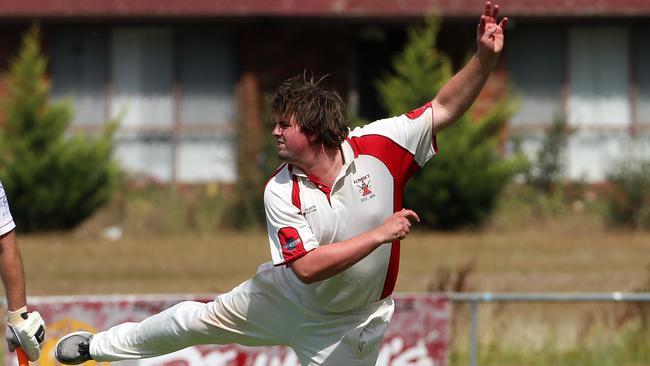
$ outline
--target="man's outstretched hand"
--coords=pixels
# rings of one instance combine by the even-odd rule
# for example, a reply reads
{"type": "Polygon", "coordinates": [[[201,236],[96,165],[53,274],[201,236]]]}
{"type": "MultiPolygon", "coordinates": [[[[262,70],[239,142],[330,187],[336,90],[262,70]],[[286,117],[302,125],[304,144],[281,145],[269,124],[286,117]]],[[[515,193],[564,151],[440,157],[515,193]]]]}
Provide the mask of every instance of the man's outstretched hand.
{"type": "Polygon", "coordinates": [[[484,57],[496,59],[495,56],[498,56],[502,51],[504,44],[504,30],[509,22],[509,18],[505,17],[497,24],[497,18],[499,11],[499,5],[486,0],[483,13],[480,18],[480,21],[477,30],[477,40],[479,57],[484,57]]]}

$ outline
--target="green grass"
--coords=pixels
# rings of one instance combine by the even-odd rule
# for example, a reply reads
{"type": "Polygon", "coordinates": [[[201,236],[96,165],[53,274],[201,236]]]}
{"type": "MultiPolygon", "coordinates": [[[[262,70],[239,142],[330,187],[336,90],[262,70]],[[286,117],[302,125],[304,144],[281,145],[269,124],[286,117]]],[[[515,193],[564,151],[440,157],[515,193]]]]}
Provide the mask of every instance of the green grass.
{"type": "MultiPolygon", "coordinates": [[[[605,343],[589,346],[580,345],[567,349],[558,349],[552,339],[548,340],[541,349],[529,349],[515,348],[497,343],[483,346],[479,353],[478,363],[482,366],[512,366],[516,365],[537,366],[639,366],[650,364],[650,349],[647,345],[650,339],[646,333],[635,330],[622,332],[618,338],[605,343]]],[[[451,354],[451,365],[468,365],[469,361],[467,352],[457,350],[451,354]]]]}

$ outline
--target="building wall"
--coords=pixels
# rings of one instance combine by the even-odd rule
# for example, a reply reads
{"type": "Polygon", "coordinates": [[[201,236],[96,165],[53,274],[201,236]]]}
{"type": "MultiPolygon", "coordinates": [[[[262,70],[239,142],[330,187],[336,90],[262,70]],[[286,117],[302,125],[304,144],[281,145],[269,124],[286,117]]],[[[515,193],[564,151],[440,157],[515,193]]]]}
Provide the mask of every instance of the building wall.
{"type": "MultiPolygon", "coordinates": [[[[95,22],[91,24],[70,22],[63,24],[43,24],[43,49],[49,55],[49,76],[52,82],[52,96],[55,101],[70,102],[75,110],[71,131],[98,133],[108,120],[118,119],[121,124],[117,136],[116,158],[128,172],[163,182],[204,182],[209,181],[234,182],[242,169],[255,169],[254,163],[263,135],[271,131],[267,107],[268,98],[283,79],[304,73],[318,78],[328,74],[323,84],[337,90],[345,97],[349,88],[353,43],[344,31],[331,30],[321,25],[287,25],[280,23],[260,26],[256,24],[180,23],[95,22]],[[249,164],[237,166],[237,154],[248,156],[241,159],[249,164]]],[[[17,51],[19,35],[28,25],[15,26],[14,38],[3,37],[1,50],[12,55],[17,51]]]]}
{"type": "MultiPolygon", "coordinates": [[[[163,181],[203,182],[208,181],[234,182],[242,174],[257,174],[254,164],[237,164],[237,155],[245,162],[257,161],[263,138],[271,129],[267,106],[269,97],[283,79],[306,72],[317,77],[327,74],[324,84],[340,92],[352,111],[368,118],[384,117],[372,87],[375,79],[387,71],[393,56],[401,49],[406,21],[367,20],[347,21],[321,18],[252,18],[241,20],[150,21],[122,20],[47,22],[43,24],[44,47],[50,55],[50,71],[55,99],[71,101],[77,111],[72,130],[97,131],[108,119],[121,117],[122,125],[118,138],[117,158],[127,170],[163,181]]],[[[506,51],[474,106],[474,113],[486,113],[496,100],[508,95],[517,95],[521,104],[509,127],[508,138],[518,138],[532,158],[539,147],[545,130],[555,118],[565,119],[575,130],[566,149],[567,178],[600,181],[617,161],[649,155],[650,119],[650,24],[643,19],[550,20],[523,19],[512,24],[506,35],[506,51]]],[[[475,48],[473,21],[457,20],[443,22],[439,42],[440,48],[451,56],[455,67],[460,67],[475,48]]],[[[20,33],[29,26],[24,23],[4,24],[0,36],[0,57],[4,66],[17,47],[20,33]]]]}

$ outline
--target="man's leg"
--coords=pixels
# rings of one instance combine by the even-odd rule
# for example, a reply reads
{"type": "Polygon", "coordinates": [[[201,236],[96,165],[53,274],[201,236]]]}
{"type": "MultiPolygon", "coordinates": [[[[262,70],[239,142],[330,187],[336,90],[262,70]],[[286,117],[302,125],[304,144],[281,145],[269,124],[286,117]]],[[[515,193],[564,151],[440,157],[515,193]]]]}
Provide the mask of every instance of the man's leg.
{"type": "MultiPolygon", "coordinates": [[[[275,287],[270,270],[259,273],[250,280],[243,283],[230,292],[219,296],[212,302],[206,304],[197,302],[182,302],[139,323],[123,323],[93,336],[89,346],[90,355],[94,361],[112,361],[153,357],[198,344],[225,344],[236,343],[250,346],[263,345],[286,345],[292,333],[303,317],[302,308],[282,295],[275,287]]],[[[57,347],[64,341],[63,337],[57,347]]]]}
{"type": "Polygon", "coordinates": [[[183,302],[146,319],[139,323],[123,323],[95,335],[90,344],[90,354],[93,360],[100,361],[111,361],[129,359],[147,358],[169,353],[197,344],[214,343],[215,337],[211,334],[213,326],[207,322],[209,309],[211,305],[197,302],[183,302]]]}

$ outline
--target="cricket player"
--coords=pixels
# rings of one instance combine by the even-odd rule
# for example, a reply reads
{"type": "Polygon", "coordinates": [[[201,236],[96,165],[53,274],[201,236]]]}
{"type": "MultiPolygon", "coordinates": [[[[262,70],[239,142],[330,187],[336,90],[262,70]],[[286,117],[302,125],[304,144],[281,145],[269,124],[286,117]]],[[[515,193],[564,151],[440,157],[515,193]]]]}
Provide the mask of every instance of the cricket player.
{"type": "Polygon", "coordinates": [[[40,354],[40,346],[44,339],[45,333],[45,323],[38,312],[27,312],[24,271],[22,261],[16,240],[15,229],[16,225],[11,214],[8,201],[2,184],[0,181],[0,276],[5,289],[7,305],[7,323],[6,336],[9,350],[13,352],[18,346],[26,353],[30,361],[36,361],[40,354]]]}
{"type": "Polygon", "coordinates": [[[497,23],[498,6],[487,1],[477,29],[478,50],[465,66],[442,88],[433,100],[412,112],[378,121],[350,131],[342,99],[337,93],[320,87],[314,80],[301,76],[290,79],[280,85],[272,103],[272,114],[275,120],[273,132],[282,164],[266,185],[264,198],[272,262],[260,266],[255,276],[209,303],[182,302],[139,323],[123,323],[96,334],[77,332],[64,336],[55,347],[56,359],[63,364],[78,364],[89,360],[112,361],[153,357],[198,344],[239,344],[249,346],[285,345],[293,349],[302,365],[374,365],[394,308],[391,296],[398,273],[400,241],[409,234],[412,223],[419,221],[416,212],[402,208],[403,189],[408,179],[436,154],[436,134],[459,118],[471,105],[484,85],[503,48],[506,18],[497,23]]]}

